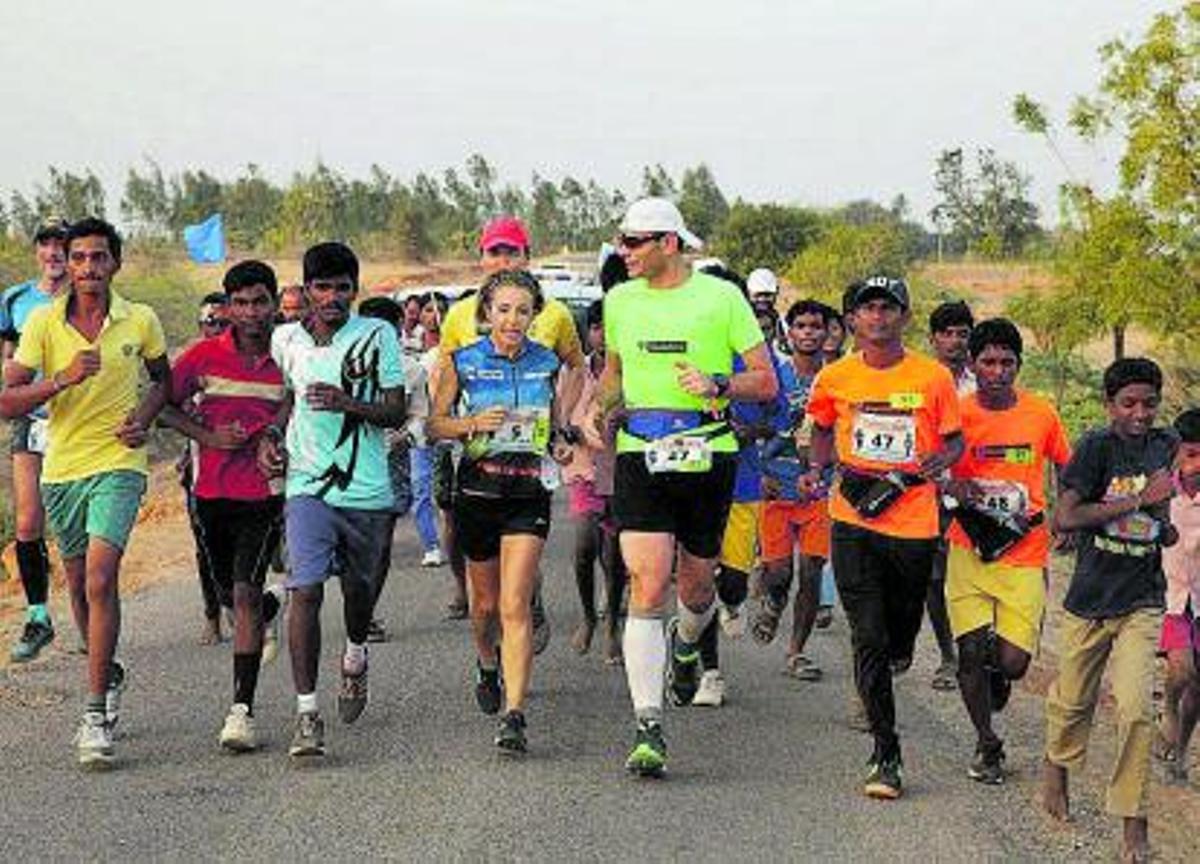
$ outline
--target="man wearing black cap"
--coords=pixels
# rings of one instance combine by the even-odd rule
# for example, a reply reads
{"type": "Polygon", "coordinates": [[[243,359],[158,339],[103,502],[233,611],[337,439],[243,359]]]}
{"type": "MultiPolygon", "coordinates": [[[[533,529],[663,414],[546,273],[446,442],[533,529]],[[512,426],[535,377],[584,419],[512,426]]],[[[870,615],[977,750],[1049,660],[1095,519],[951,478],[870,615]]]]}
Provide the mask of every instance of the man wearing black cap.
{"type": "Polygon", "coordinates": [[[907,285],[900,279],[876,275],[859,284],[850,299],[858,351],[823,368],[814,382],[807,411],[813,422],[809,471],[797,481],[801,491],[810,494],[820,487],[822,470],[837,461],[838,481],[830,497],[834,574],[852,632],[857,685],[875,741],[864,790],[870,797],[894,799],[902,792],[902,760],[896,728],[891,664],[903,665],[910,659],[920,625],[939,530],[937,489],[932,480],[961,457],[962,439],[957,396],[951,374],[935,360],[904,348],[902,334],[911,317],[907,285]]]}
{"type": "MultiPolygon", "coordinates": [[[[40,410],[11,422],[11,448],[17,565],[28,605],[27,619],[20,636],[9,655],[14,662],[31,661],[55,636],[47,605],[49,590],[49,562],[43,532],[45,517],[39,485],[45,443],[46,411],[40,410]]],[[[40,226],[33,239],[40,277],[10,287],[0,295],[0,359],[6,364],[14,354],[25,321],[34,309],[50,303],[67,281],[64,247],[66,228],[61,222],[40,226]]]]}

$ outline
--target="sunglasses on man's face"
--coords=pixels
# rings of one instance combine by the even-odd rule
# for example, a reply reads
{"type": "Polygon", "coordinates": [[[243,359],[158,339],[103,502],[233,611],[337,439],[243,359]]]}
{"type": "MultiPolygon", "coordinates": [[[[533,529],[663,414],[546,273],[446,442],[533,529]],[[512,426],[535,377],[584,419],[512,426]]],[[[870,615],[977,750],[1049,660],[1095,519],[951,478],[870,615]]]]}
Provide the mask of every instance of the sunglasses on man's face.
{"type": "Polygon", "coordinates": [[[630,250],[639,248],[650,242],[660,240],[666,235],[662,233],[652,233],[644,235],[620,235],[618,238],[618,244],[622,247],[630,250]]]}

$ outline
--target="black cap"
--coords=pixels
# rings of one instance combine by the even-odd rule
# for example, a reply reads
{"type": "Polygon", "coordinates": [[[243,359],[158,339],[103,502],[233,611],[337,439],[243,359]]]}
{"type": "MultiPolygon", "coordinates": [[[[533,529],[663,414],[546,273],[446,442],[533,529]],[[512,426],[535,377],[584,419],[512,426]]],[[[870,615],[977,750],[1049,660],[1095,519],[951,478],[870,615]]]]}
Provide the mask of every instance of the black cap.
{"type": "Polygon", "coordinates": [[[34,233],[33,242],[38,245],[54,240],[65,242],[67,236],[68,224],[65,220],[53,220],[41,224],[34,233]]]}
{"type": "Polygon", "coordinates": [[[853,297],[852,305],[854,309],[871,299],[885,299],[894,302],[902,308],[906,310],[910,308],[909,294],[906,283],[901,279],[883,275],[874,275],[857,284],[853,297]]]}

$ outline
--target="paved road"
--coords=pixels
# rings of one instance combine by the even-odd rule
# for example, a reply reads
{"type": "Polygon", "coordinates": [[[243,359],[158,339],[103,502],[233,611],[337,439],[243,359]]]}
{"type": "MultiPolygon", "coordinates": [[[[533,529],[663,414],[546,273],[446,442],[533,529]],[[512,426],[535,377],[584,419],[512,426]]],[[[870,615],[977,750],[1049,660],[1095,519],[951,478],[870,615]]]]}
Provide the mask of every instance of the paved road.
{"type": "Polygon", "coordinates": [[[746,640],[726,649],[731,702],[723,709],[673,709],[666,718],[672,775],[664,782],[635,781],[620,768],[632,736],[623,673],[571,653],[566,637],[579,614],[567,565],[568,527],[561,515],[548,552],[546,598],[556,633],[535,669],[535,692],[528,709],[531,752],[524,762],[501,761],[491,749],[492,720],[478,715],[469,687],[470,656],[465,624],[441,621],[446,572],[414,568],[415,541],[404,525],[382,611],[396,635],[393,642],[372,648],[372,696],[367,712],[355,727],[341,727],[333,716],[336,657],[340,647],[340,597],[329,591],[321,688],[330,755],[320,768],[298,769],[286,757],[294,701],[285,657],[264,671],[257,713],[265,748],[237,758],[221,752],[215,741],[229,698],[229,646],[201,647],[194,643],[200,608],[194,583],[183,574],[126,602],[121,652],[131,672],[118,745],[123,767],[104,776],[79,773],[69,745],[81,700],[81,659],[56,652],[33,666],[0,673],[1,858],[7,861],[86,858],[156,860],[321,858],[614,860],[629,859],[1011,860],[1077,860],[1107,857],[1112,846],[1092,800],[1081,800],[1081,826],[1068,833],[1050,831],[1031,801],[1040,743],[1040,701],[1022,692],[1015,695],[1008,742],[1014,781],[1002,788],[982,788],[964,777],[973,742],[956,696],[932,693],[927,682],[934,663],[927,633],[915,668],[900,683],[899,707],[906,747],[908,794],[900,803],[869,802],[858,793],[869,741],[846,726],[848,640],[843,620],[814,637],[813,652],[827,671],[826,681],[805,685],[781,677],[783,646],[762,649],[746,640]]]}

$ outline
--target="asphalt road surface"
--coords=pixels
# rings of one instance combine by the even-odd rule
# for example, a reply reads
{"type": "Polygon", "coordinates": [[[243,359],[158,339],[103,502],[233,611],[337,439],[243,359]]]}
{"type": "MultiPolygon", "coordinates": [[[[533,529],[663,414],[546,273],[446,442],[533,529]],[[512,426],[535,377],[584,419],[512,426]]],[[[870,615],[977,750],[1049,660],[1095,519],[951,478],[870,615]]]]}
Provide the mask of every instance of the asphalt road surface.
{"type": "Polygon", "coordinates": [[[71,742],[82,704],[83,660],[54,650],[33,665],[0,672],[0,860],[107,859],[167,860],[267,859],[540,860],[835,860],[839,861],[1094,860],[1112,856],[1112,827],[1099,813],[1096,789],[1077,788],[1079,821],[1071,830],[1052,829],[1034,805],[1041,738],[1041,700],[1019,691],[1004,721],[1012,778],[1004,787],[980,787],[965,776],[974,741],[956,694],[931,691],[932,637],[923,632],[917,663],[897,684],[906,762],[906,796],[894,804],[867,800],[859,792],[870,740],[847,727],[848,635],[840,612],[832,629],[814,634],[811,652],[826,671],[826,680],[808,685],[782,677],[784,639],[765,649],[748,639],[724,646],[730,700],[723,709],[669,709],[665,727],[670,751],[668,779],[636,781],[622,770],[633,732],[623,672],[603,665],[598,652],[578,658],[567,642],[579,615],[569,564],[570,525],[560,511],[545,560],[547,607],[555,630],[551,644],[535,665],[534,692],[528,706],[530,752],[523,761],[502,760],[491,746],[494,720],[478,714],[470,688],[472,663],[466,623],[442,621],[448,571],[421,569],[410,524],[400,526],[392,576],[380,608],[394,639],[372,648],[369,709],[352,728],[339,724],[334,708],[337,660],[341,647],[340,594],[334,585],[327,593],[320,692],[330,754],[319,767],[298,768],[286,756],[295,706],[286,654],[263,671],[256,711],[262,750],[237,757],[220,751],[216,739],[231,696],[230,646],[199,647],[200,601],[193,577],[183,573],[125,602],[120,652],[130,671],[118,741],[119,769],[103,775],[78,771],[71,742]]]}

